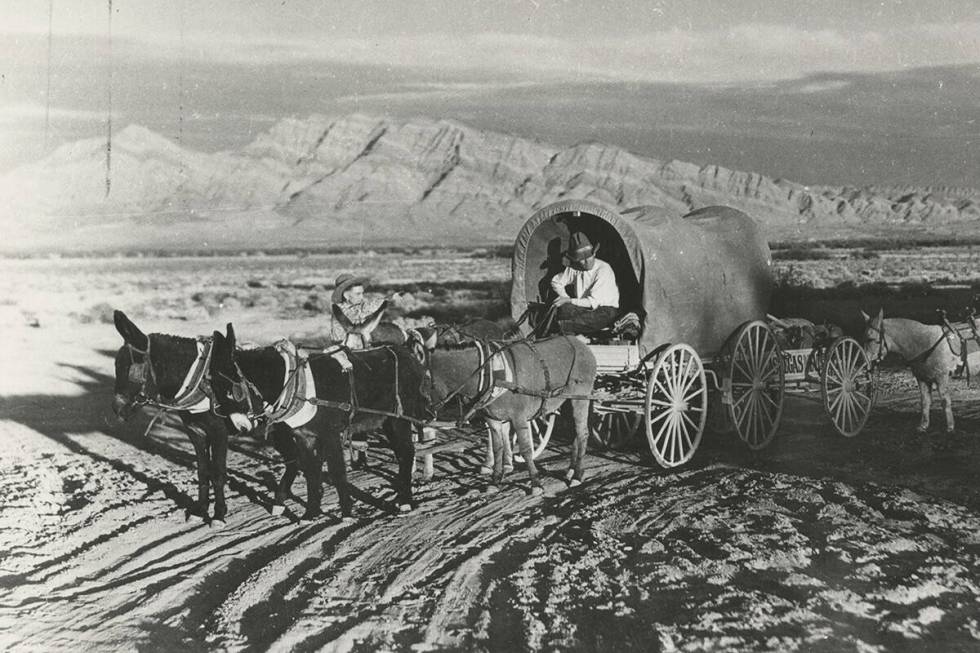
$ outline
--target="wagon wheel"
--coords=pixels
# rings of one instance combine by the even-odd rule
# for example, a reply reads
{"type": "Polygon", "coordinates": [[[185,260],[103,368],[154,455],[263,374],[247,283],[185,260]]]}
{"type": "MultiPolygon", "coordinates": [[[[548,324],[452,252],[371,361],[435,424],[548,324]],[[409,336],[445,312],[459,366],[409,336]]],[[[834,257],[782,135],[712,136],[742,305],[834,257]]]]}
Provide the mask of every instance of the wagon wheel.
{"type": "Polygon", "coordinates": [[[782,355],[778,344],[769,326],[763,321],[752,321],[740,329],[731,349],[728,374],[725,380],[725,398],[731,418],[739,437],[750,449],[757,450],[765,447],[771,442],[778,428],[783,406],[784,385],[782,355]]]}
{"type": "Polygon", "coordinates": [[[608,450],[621,448],[630,442],[638,431],[644,414],[635,411],[619,409],[610,409],[605,407],[600,403],[593,401],[590,405],[589,423],[590,437],[603,448],[608,450]]]}
{"type": "MultiPolygon", "coordinates": [[[[545,450],[552,434],[558,414],[557,411],[532,420],[529,422],[532,446],[532,455],[533,459],[537,459],[545,450]]],[[[516,431],[511,429],[510,433],[513,456],[514,460],[520,463],[524,463],[524,457],[519,453],[517,439],[516,431]]]]}
{"type": "Polygon", "coordinates": [[[659,464],[667,468],[681,465],[692,458],[701,440],[707,415],[707,387],[705,373],[701,360],[693,348],[684,343],[668,346],[653,365],[648,378],[644,416],[645,428],[650,449],[659,464]]]}
{"type": "Polygon", "coordinates": [[[824,408],[836,431],[845,437],[854,437],[860,433],[867,421],[875,400],[877,378],[863,347],[851,337],[843,337],[834,341],[828,349],[821,375],[821,391],[824,408]]]}

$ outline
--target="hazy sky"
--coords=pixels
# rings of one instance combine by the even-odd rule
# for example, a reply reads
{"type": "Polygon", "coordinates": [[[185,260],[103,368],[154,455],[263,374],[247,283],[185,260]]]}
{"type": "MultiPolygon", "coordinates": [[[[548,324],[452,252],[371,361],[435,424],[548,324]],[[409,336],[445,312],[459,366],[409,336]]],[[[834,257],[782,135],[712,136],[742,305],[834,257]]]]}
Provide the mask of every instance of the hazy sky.
{"type": "MultiPolygon", "coordinates": [[[[855,132],[882,119],[865,89],[870,76],[954,66],[968,71],[955,92],[943,91],[944,79],[900,78],[888,103],[904,103],[901,93],[914,93],[916,105],[909,108],[926,122],[911,126],[940,160],[948,140],[954,162],[967,155],[963,147],[977,142],[976,116],[970,114],[972,80],[980,75],[980,2],[973,0],[636,0],[619,2],[531,0],[376,1],[288,0],[267,1],[112,0],[111,26],[106,0],[0,0],[0,171],[39,158],[62,142],[103,133],[110,108],[114,124],[141,123],[187,146],[207,150],[241,146],[281,117],[356,111],[451,118],[562,142],[574,142],[577,137],[600,137],[650,156],[716,162],[774,174],[766,148],[785,149],[785,140],[766,144],[773,135],[803,133],[853,142],[855,132]],[[767,114],[754,123],[752,93],[768,88],[773,96],[791,90],[796,100],[762,107],[767,114]],[[566,103],[561,126],[527,113],[548,110],[551,102],[566,103]],[[919,87],[934,83],[942,101],[937,105],[919,87]],[[836,111],[841,103],[855,105],[852,120],[836,111]],[[707,99],[716,110],[684,105],[707,99]],[[840,134],[817,133],[841,123],[840,134]],[[853,102],[848,88],[865,95],[853,102]]],[[[861,181],[914,182],[920,173],[895,162],[897,153],[881,151],[862,163],[861,181]]],[[[790,174],[822,177],[841,166],[798,165],[781,150],[780,159],[790,174]]]]}

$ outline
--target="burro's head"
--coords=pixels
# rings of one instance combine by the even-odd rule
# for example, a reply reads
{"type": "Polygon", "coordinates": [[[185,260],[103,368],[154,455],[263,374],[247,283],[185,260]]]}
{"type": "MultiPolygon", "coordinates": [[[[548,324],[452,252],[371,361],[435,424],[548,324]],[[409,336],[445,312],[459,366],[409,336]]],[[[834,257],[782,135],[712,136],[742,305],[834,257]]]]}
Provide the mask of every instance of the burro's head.
{"type": "Polygon", "coordinates": [[[149,354],[150,340],[121,310],[114,310],[114,323],[117,331],[122,337],[124,342],[115,355],[115,376],[112,409],[119,423],[128,419],[149,390],[153,377],[149,354]]]}
{"type": "Polygon", "coordinates": [[[869,359],[876,363],[884,359],[888,352],[887,338],[884,328],[884,314],[882,308],[873,318],[863,311],[861,313],[864,323],[864,329],[862,338],[862,342],[866,353],[869,359]]]}
{"type": "Polygon", "coordinates": [[[215,412],[221,416],[225,416],[237,431],[242,433],[250,431],[255,427],[250,416],[252,412],[253,399],[249,385],[236,362],[236,338],[233,324],[227,323],[225,335],[218,331],[213,332],[213,344],[210,365],[210,381],[213,394],[215,412]]]}

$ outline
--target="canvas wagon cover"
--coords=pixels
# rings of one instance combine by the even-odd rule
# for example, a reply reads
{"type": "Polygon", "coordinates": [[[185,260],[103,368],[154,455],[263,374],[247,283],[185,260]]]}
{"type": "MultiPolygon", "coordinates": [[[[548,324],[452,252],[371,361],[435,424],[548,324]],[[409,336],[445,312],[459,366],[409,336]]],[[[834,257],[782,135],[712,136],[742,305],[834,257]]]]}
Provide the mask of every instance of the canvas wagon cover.
{"type": "MultiPolygon", "coordinates": [[[[548,301],[551,276],[562,270],[570,233],[582,229],[599,248],[598,257],[610,263],[616,274],[621,296],[621,309],[637,311],[645,324],[639,341],[647,351],[667,343],[689,343],[704,357],[717,354],[731,334],[744,322],[765,317],[772,290],[771,259],[769,247],[756,223],[746,214],[730,207],[716,206],[700,209],[684,216],[670,215],[659,207],[633,208],[621,214],[585,200],[565,200],[543,207],[528,219],[517,236],[512,262],[511,312],[515,320],[522,316],[530,303],[548,301]]],[[[531,328],[525,323],[522,327],[526,335],[531,328]]]]}

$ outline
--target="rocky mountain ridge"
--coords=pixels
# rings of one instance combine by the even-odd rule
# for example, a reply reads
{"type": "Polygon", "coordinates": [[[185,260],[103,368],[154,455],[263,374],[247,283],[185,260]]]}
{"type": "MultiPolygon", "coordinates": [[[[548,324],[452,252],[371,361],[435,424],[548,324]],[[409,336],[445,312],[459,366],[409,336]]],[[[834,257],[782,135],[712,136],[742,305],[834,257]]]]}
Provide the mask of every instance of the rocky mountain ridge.
{"type": "Polygon", "coordinates": [[[649,204],[679,215],[710,204],[728,204],[751,214],[774,236],[806,237],[910,228],[955,231],[980,229],[980,192],[972,189],[818,187],[710,165],[647,158],[592,141],[564,148],[500,133],[474,129],[456,121],[419,119],[406,121],[357,114],[336,118],[284,119],[237,152],[204,153],[186,149],[143,127],[130,126],[113,135],[108,176],[105,139],[91,139],[63,145],[47,158],[0,176],[0,200],[6,209],[0,220],[12,238],[3,247],[85,248],[143,246],[184,248],[210,242],[216,246],[309,246],[389,243],[469,244],[510,241],[523,221],[537,208],[559,199],[582,197],[619,210],[649,204]]]}

